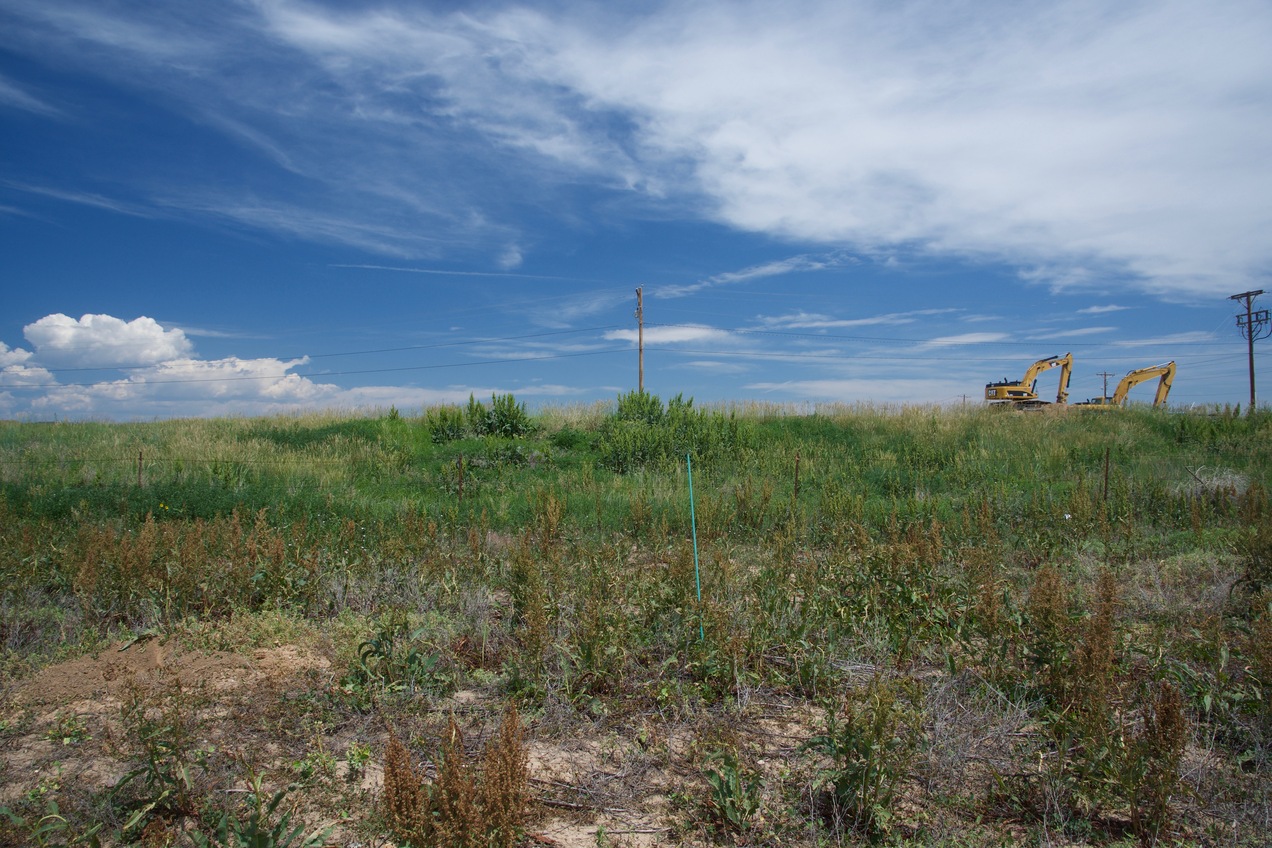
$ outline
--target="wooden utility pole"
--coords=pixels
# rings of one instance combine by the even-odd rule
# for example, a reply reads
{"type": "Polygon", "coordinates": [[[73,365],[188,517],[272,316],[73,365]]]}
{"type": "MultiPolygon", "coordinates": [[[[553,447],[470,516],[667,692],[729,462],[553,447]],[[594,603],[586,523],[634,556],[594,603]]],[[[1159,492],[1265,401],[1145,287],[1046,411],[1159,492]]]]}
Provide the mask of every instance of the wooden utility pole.
{"type": "Polygon", "coordinates": [[[638,321],[638,391],[643,393],[643,375],[644,371],[643,362],[643,287],[639,287],[634,291],[636,292],[637,304],[635,315],[638,321]]]}
{"type": "Polygon", "coordinates": [[[1107,372],[1100,372],[1097,374],[1103,378],[1102,400],[1108,398],[1108,393],[1107,388],[1108,378],[1114,374],[1107,372]]]}
{"type": "Polygon", "coordinates": [[[1254,290],[1231,296],[1227,299],[1239,301],[1244,299],[1245,315],[1238,315],[1236,319],[1239,330],[1248,343],[1248,355],[1250,396],[1248,414],[1253,414],[1256,408],[1256,399],[1254,357],[1254,341],[1267,337],[1272,328],[1269,322],[1269,310],[1252,311],[1252,303],[1254,298],[1263,293],[1263,290],[1254,290]]]}

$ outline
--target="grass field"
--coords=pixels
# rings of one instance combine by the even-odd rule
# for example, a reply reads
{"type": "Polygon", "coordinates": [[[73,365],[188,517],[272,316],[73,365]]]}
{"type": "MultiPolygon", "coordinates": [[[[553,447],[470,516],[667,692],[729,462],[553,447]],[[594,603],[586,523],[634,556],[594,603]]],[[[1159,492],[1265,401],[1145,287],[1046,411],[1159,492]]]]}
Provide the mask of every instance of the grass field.
{"type": "Polygon", "coordinates": [[[1272,822],[1269,742],[1272,738],[1272,416],[1193,412],[830,407],[799,411],[763,406],[700,409],[690,401],[628,394],[614,404],[528,413],[511,396],[406,414],[61,424],[0,423],[0,844],[289,845],[623,845],[682,844],[817,845],[1264,845],[1272,822]],[[685,455],[692,455],[693,516],[685,455]]]}

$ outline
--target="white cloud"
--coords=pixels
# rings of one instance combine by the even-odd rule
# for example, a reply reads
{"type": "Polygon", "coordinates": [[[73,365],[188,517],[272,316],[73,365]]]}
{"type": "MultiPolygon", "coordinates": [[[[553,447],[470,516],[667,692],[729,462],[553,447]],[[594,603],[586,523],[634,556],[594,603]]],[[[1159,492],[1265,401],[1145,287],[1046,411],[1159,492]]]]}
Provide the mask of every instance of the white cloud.
{"type": "Polygon", "coordinates": [[[938,337],[926,341],[918,345],[916,349],[923,350],[941,347],[982,344],[1003,342],[1010,338],[1010,334],[998,332],[983,332],[981,333],[969,333],[938,337]]]}
{"type": "Polygon", "coordinates": [[[62,115],[61,111],[31,94],[4,76],[0,76],[0,105],[18,109],[49,117],[58,117],[62,115]]]}
{"type": "Polygon", "coordinates": [[[749,267],[741,270],[717,274],[693,284],[664,286],[657,288],[651,293],[658,297],[671,298],[687,296],[709,288],[769,277],[780,276],[801,272],[811,272],[840,267],[858,262],[854,257],[837,254],[830,254],[825,256],[802,255],[749,267]]]}
{"type": "MultiPolygon", "coordinates": [[[[726,331],[704,326],[678,325],[674,326],[646,327],[644,331],[644,343],[648,345],[701,342],[719,342],[734,339],[733,335],[726,331]]],[[[637,330],[608,330],[603,337],[608,340],[637,342],[639,337],[637,330]]]]}
{"type": "Polygon", "coordinates": [[[710,360],[696,360],[683,363],[683,367],[713,374],[722,374],[733,375],[746,373],[752,370],[749,366],[735,363],[710,360]]]}
{"type": "Polygon", "coordinates": [[[99,368],[150,365],[185,356],[194,348],[180,329],[166,330],[154,320],[143,316],[127,322],[109,315],[87,314],[77,320],[57,312],[24,327],[24,336],[34,345],[36,358],[40,364],[51,368],[66,367],[99,368]]]}
{"type": "Polygon", "coordinates": [[[1172,295],[1222,292],[1265,271],[1272,251],[1257,234],[1272,226],[1272,168],[1261,141],[1272,134],[1272,50],[1272,7],[1248,0],[1203,4],[1177,0],[1163,3],[981,4],[971,14],[964,4],[929,2],[898,4],[791,3],[778,15],[767,2],[674,4],[632,25],[505,16],[502,23],[523,36],[538,72],[584,94],[590,104],[635,115],[644,163],[689,164],[714,216],[735,227],[805,240],[871,246],[913,244],[934,252],[993,257],[1033,269],[1027,275],[1058,287],[1106,284],[1109,272],[1134,278],[1149,291],[1172,295]]]}
{"type": "Polygon", "coordinates": [[[889,326],[911,324],[924,317],[958,312],[958,309],[925,309],[896,313],[890,313],[860,318],[842,319],[821,314],[801,312],[787,315],[761,317],[760,322],[765,326],[772,328],[795,329],[843,329],[866,326],[889,326]]]}
{"type": "MultiPolygon", "coordinates": [[[[390,2],[355,9],[301,0],[275,0],[133,12],[67,0],[11,3],[14,48],[63,60],[151,89],[303,179],[309,190],[253,198],[228,196],[211,182],[151,193],[169,208],[320,241],[337,240],[387,255],[420,256],[476,248],[493,257],[535,223],[515,212],[533,203],[559,221],[588,220],[596,210],[568,197],[580,186],[674,214],[842,251],[904,250],[1014,263],[1026,280],[1059,288],[1136,288],[1172,298],[1226,293],[1264,278],[1272,247],[1262,235],[1272,226],[1272,162],[1264,149],[1272,131],[1272,6],[1259,0],[1033,3],[845,3],[834,0],[667,2],[632,16],[624,6],[481,4],[450,13],[390,2]]],[[[672,297],[745,278],[722,275],[657,293],[672,297]]],[[[816,269],[814,253],[789,267],[755,266],[757,275],[816,269]]],[[[66,199],[134,212],[129,205],[81,191],[66,199]]]]}
{"type": "Polygon", "coordinates": [[[1096,327],[1074,328],[1039,334],[1032,334],[1028,337],[1033,340],[1051,340],[1102,334],[1117,331],[1119,327],[1103,326],[1096,327]]]}
{"type": "Polygon", "coordinates": [[[22,364],[31,358],[31,352],[18,348],[10,349],[7,344],[0,342],[0,367],[5,367],[22,364]]]}
{"type": "Polygon", "coordinates": [[[1215,341],[1216,337],[1213,332],[1201,331],[1190,331],[1149,338],[1130,340],[1122,340],[1109,343],[1118,347],[1130,347],[1177,344],[1182,343],[1190,344],[1194,343],[1215,341]]]}
{"type": "Polygon", "coordinates": [[[48,370],[41,367],[22,364],[13,364],[0,368],[0,385],[10,388],[35,387],[53,385],[56,381],[54,377],[48,370]]]}
{"type": "Polygon", "coordinates": [[[820,401],[852,403],[859,402],[874,402],[912,404],[952,402],[968,388],[957,381],[925,378],[909,379],[855,378],[851,379],[796,380],[777,382],[755,382],[744,387],[749,390],[820,401]]]}
{"type": "Polygon", "coordinates": [[[1077,314],[1086,315],[1093,315],[1104,314],[1131,309],[1132,307],[1123,306],[1110,304],[1111,305],[1093,306],[1077,310],[1077,314]]]}

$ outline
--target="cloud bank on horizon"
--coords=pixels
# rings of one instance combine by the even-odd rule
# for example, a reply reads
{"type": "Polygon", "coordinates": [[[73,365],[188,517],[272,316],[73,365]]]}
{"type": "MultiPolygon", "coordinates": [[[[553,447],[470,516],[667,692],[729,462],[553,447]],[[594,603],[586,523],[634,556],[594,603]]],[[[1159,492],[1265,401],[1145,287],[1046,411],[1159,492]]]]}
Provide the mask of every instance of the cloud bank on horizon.
{"type": "MultiPolygon", "coordinates": [[[[744,230],[864,251],[909,249],[1008,260],[1048,285],[1069,286],[1112,275],[1139,289],[1170,298],[1213,294],[1267,275],[1272,163],[1265,151],[1272,121],[1272,7],[1252,0],[1031,3],[858,2],[665,2],[636,13],[574,4],[478,4],[444,13],[395,3],[341,6],[298,0],[225,1],[170,8],[57,0],[7,0],[1,6],[15,50],[49,55],[136,87],[157,90],[168,106],[277,165],[277,182],[246,189],[187,173],[182,190],[156,183],[133,202],[152,213],[204,216],[302,238],[335,239],[389,256],[417,257],[494,243],[505,268],[517,266],[534,236],[473,183],[482,177],[507,185],[512,172],[533,175],[510,205],[584,179],[627,193],[629,203],[674,208],[744,230]]],[[[64,111],[51,95],[0,79],[0,103],[46,116],[64,111]]]]}

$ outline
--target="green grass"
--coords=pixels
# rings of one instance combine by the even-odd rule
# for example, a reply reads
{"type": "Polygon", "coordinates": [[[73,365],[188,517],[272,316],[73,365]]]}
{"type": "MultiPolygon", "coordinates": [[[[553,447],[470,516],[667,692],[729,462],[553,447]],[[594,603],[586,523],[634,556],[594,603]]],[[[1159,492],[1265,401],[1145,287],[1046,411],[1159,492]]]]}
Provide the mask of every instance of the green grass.
{"type": "MultiPolygon", "coordinates": [[[[0,425],[0,670],[12,679],[122,633],[154,629],[203,647],[245,651],[285,642],[304,643],[331,660],[330,680],[279,702],[276,726],[332,725],[406,715],[469,688],[520,701],[542,734],[603,720],[615,726],[744,718],[757,698],[837,711],[865,668],[907,682],[926,730],[913,760],[897,760],[886,801],[873,805],[859,838],[922,840],[893,794],[945,825],[931,844],[956,844],[989,822],[1088,841],[1114,840],[1137,795],[1129,777],[1156,753],[1128,744],[1144,721],[1151,687],[1178,686],[1193,742],[1218,753],[1170,803],[1181,833],[1255,839],[1268,782],[1270,652],[1266,554],[1271,537],[1272,419],[1132,409],[1109,413],[923,408],[707,408],[628,395],[615,407],[548,410],[528,417],[510,396],[443,415],[334,415],[120,424],[0,425]],[[935,766],[963,714],[975,707],[984,728],[1019,714],[1017,736],[980,738],[989,766],[959,781],[935,766]],[[684,451],[692,451],[702,597],[697,599],[684,451]],[[1082,668],[1108,669],[1107,688],[1065,707],[1082,668]],[[1117,585],[1113,618],[1097,634],[1090,610],[1117,585]],[[1225,782],[1225,806],[1206,803],[1206,781],[1225,782]],[[940,700],[952,687],[967,693],[957,710],[940,700]],[[1108,645],[1109,661],[1092,659],[1090,644],[1108,645]]],[[[728,826],[762,840],[834,839],[850,819],[818,807],[823,762],[775,775],[745,763],[756,783],[728,826]],[[754,797],[771,807],[753,817],[754,797]]],[[[719,823],[719,809],[686,820],[719,823]]],[[[855,759],[835,778],[853,781],[855,759]]]]}

